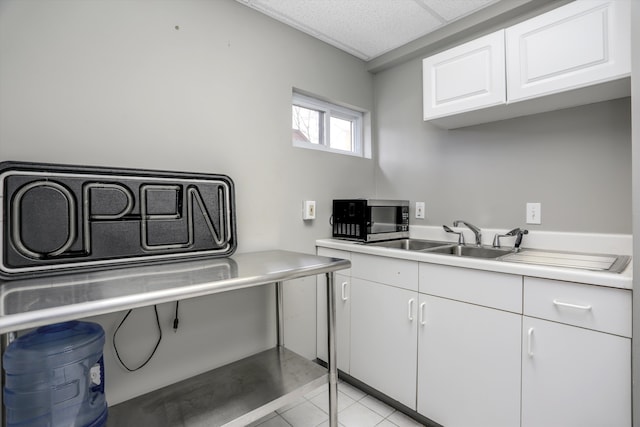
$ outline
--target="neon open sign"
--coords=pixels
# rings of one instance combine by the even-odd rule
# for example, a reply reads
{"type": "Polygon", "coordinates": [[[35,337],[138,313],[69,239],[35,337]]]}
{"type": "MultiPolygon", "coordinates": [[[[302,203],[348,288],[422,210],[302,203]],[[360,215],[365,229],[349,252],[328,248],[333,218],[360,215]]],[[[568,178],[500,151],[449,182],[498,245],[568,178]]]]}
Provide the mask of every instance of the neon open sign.
{"type": "Polygon", "coordinates": [[[220,257],[232,255],[236,247],[233,182],[228,176],[219,175],[153,171],[8,162],[0,164],[0,188],[3,206],[3,215],[0,276],[8,278],[57,273],[71,269],[95,269],[135,262],[147,262],[196,257],[220,257]]]}

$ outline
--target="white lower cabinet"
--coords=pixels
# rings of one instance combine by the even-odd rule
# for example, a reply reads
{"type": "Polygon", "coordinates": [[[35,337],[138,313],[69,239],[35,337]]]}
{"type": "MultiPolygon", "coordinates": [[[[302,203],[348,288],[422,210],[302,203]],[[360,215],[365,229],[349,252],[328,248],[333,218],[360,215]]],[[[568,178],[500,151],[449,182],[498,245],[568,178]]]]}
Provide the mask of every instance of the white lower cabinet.
{"type": "Polygon", "coordinates": [[[419,309],[418,390],[418,412],[447,427],[509,427],[518,426],[520,422],[520,398],[522,283],[522,276],[423,263],[419,265],[419,277],[420,300],[419,309]]]}
{"type": "MultiPolygon", "coordinates": [[[[336,274],[338,365],[341,370],[430,419],[446,427],[631,427],[631,291],[597,286],[433,264],[319,248],[318,254],[352,259],[352,269],[336,274]]],[[[318,332],[324,337],[326,289],[321,277],[318,288],[318,332]]],[[[326,343],[318,342],[318,357],[326,361],[326,343]]]]}
{"type": "Polygon", "coordinates": [[[631,294],[630,290],[616,289],[542,279],[525,278],[522,366],[522,427],[593,427],[606,426],[631,427],[631,294]]]}
{"type": "Polygon", "coordinates": [[[420,313],[418,360],[418,412],[446,427],[514,427],[520,424],[520,403],[521,315],[428,295],[421,295],[419,307],[420,313]]]}
{"type": "MultiPolygon", "coordinates": [[[[334,292],[336,303],[336,340],[337,362],[338,369],[346,373],[350,373],[350,312],[351,308],[350,287],[350,268],[335,274],[334,279],[334,292]]],[[[316,317],[317,321],[316,328],[316,358],[328,363],[327,316],[327,298],[326,275],[318,275],[317,280],[317,304],[316,317]]],[[[319,247],[316,255],[347,259],[351,258],[350,252],[319,247]]]]}
{"type": "Polygon", "coordinates": [[[607,426],[626,427],[631,426],[631,404],[630,339],[562,324],[531,318],[525,316],[523,326],[522,407],[522,427],[598,427],[607,426]]]}
{"type": "MultiPolygon", "coordinates": [[[[334,292],[336,300],[336,343],[337,365],[338,369],[346,373],[350,373],[350,313],[351,309],[350,292],[350,277],[339,274],[335,274],[334,285],[334,292]]],[[[328,362],[327,317],[327,305],[326,278],[322,275],[317,282],[317,299],[318,303],[317,316],[317,357],[321,360],[328,362]]]]}
{"type": "Polygon", "coordinates": [[[417,326],[418,292],[403,289],[352,277],[351,282],[351,355],[350,372],[352,376],[387,395],[410,408],[415,409],[416,399],[417,326]]]}

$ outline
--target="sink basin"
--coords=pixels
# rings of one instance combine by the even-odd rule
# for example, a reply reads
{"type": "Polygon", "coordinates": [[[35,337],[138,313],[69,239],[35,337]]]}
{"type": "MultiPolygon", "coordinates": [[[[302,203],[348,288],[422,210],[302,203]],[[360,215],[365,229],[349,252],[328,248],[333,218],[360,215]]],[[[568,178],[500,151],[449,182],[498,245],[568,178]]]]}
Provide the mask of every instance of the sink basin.
{"type": "Polygon", "coordinates": [[[406,250],[415,251],[419,251],[448,245],[451,243],[444,242],[434,241],[415,239],[398,239],[396,240],[392,240],[376,242],[367,243],[367,245],[406,250]]]}
{"type": "Polygon", "coordinates": [[[426,253],[435,253],[459,256],[480,258],[493,259],[512,252],[511,250],[497,249],[486,247],[481,247],[454,245],[448,242],[414,239],[399,239],[384,241],[367,243],[367,245],[412,251],[418,251],[426,253]]]}
{"type": "Polygon", "coordinates": [[[511,250],[490,248],[488,247],[478,247],[470,246],[454,245],[452,246],[447,246],[433,249],[428,251],[430,253],[435,253],[458,256],[489,259],[494,259],[512,252],[511,250]]]}

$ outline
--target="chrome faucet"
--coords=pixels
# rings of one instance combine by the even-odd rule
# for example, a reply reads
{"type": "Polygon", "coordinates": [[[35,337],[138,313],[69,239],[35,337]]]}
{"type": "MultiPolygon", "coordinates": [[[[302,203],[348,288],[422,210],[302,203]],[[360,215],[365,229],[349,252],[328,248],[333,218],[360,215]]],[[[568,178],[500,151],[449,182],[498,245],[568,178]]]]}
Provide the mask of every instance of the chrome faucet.
{"type": "Polygon", "coordinates": [[[475,237],[475,242],[476,246],[481,246],[482,242],[481,230],[477,227],[465,221],[459,220],[457,220],[453,222],[453,226],[458,227],[460,223],[464,225],[468,228],[474,233],[475,237]]]}
{"type": "Polygon", "coordinates": [[[525,229],[515,228],[504,234],[496,234],[493,241],[493,247],[498,248],[500,247],[500,237],[516,237],[513,248],[514,252],[518,252],[520,250],[520,246],[522,242],[523,235],[528,234],[528,230],[525,229]]]}

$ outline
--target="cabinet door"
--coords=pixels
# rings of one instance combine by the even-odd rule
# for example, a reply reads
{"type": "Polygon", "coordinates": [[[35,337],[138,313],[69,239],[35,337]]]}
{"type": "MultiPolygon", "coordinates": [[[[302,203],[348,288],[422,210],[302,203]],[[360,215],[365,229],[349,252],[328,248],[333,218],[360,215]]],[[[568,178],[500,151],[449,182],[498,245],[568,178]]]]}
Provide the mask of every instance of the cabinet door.
{"type": "Polygon", "coordinates": [[[532,318],[525,316],[523,324],[522,410],[522,427],[597,427],[606,426],[627,427],[631,425],[631,380],[630,339],[580,328],[532,318]]]}
{"type": "MultiPolygon", "coordinates": [[[[338,369],[346,373],[350,372],[349,364],[350,358],[350,313],[351,309],[350,296],[350,277],[336,273],[334,281],[334,292],[336,300],[336,339],[337,365],[338,369]]],[[[328,363],[327,318],[327,298],[326,277],[320,274],[317,279],[317,333],[316,337],[317,341],[316,346],[317,358],[328,363]]]]}
{"type": "Polygon", "coordinates": [[[423,105],[424,121],[463,112],[496,105],[504,104],[506,99],[505,80],[505,56],[504,29],[424,59],[423,64],[423,105]]]}
{"type": "Polygon", "coordinates": [[[571,3],[506,29],[507,89],[509,102],[565,91],[612,80],[630,75],[630,23],[629,10],[630,0],[578,0],[571,3]]]}
{"type": "Polygon", "coordinates": [[[351,327],[351,375],[408,407],[415,409],[416,403],[417,316],[418,293],[407,290],[354,278],[352,278],[351,327]]]}
{"type": "Polygon", "coordinates": [[[449,427],[462,427],[475,426],[508,427],[519,426],[520,420],[521,326],[521,316],[516,314],[432,296],[420,295],[419,314],[418,412],[442,425],[449,427]]]}

